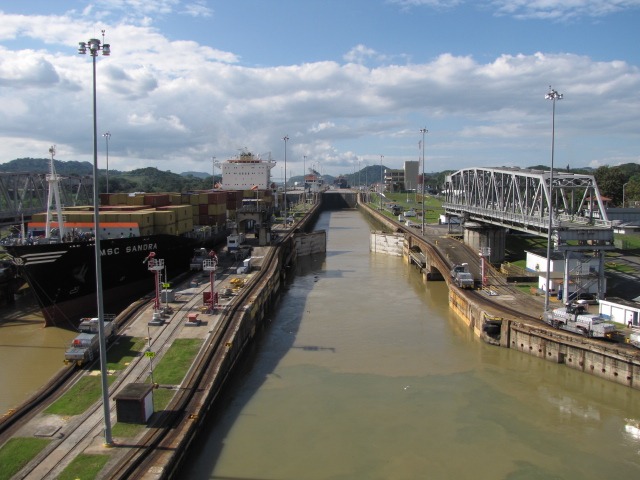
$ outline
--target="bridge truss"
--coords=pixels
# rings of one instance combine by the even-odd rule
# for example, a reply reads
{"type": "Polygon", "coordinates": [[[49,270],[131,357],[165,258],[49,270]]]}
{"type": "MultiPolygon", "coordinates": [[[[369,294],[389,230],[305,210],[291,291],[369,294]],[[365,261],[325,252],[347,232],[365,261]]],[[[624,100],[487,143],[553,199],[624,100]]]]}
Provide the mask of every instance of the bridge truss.
{"type": "MultiPolygon", "coordinates": [[[[14,173],[2,172],[0,176],[0,225],[8,225],[20,223],[23,218],[28,218],[35,213],[47,211],[48,191],[47,173],[32,173],[20,172],[14,173]]],[[[60,177],[60,187],[61,201],[64,206],[92,205],[93,183],[91,176],[71,176],[67,177],[60,177]]]]}
{"type": "Polygon", "coordinates": [[[614,249],[613,230],[594,177],[590,175],[554,172],[525,169],[501,167],[497,168],[472,168],[460,170],[448,176],[446,180],[444,209],[446,213],[464,218],[464,222],[486,223],[542,236],[548,236],[550,228],[554,250],[563,253],[565,261],[564,286],[566,299],[570,281],[577,283],[569,271],[569,258],[572,252],[598,256],[600,265],[598,275],[598,293],[601,299],[604,292],[604,251],[614,249]]]}
{"type": "Polygon", "coordinates": [[[467,220],[488,223],[540,235],[547,235],[549,227],[549,211],[552,204],[553,219],[551,226],[552,230],[611,230],[611,225],[594,177],[589,175],[554,172],[552,189],[550,185],[551,176],[549,171],[528,170],[502,167],[500,168],[472,168],[460,170],[447,177],[444,206],[447,213],[464,217],[467,220]]]}

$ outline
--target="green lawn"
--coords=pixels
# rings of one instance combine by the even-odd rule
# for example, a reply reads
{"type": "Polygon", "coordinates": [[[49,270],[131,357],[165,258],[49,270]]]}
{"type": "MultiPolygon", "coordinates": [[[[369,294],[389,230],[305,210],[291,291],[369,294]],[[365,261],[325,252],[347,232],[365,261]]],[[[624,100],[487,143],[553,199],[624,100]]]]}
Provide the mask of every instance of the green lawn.
{"type": "MultiPolygon", "coordinates": [[[[390,218],[396,218],[390,211],[384,208],[385,205],[391,202],[400,205],[404,211],[414,208],[418,212],[422,210],[422,195],[413,193],[393,193],[385,192],[384,196],[382,199],[383,209],[383,213],[390,218]]],[[[425,223],[438,223],[439,215],[444,212],[441,200],[430,195],[426,195],[424,199],[425,223]]],[[[370,206],[377,209],[380,205],[380,196],[374,192],[371,196],[370,206]]]]}
{"type": "Polygon", "coordinates": [[[185,375],[189,369],[202,344],[203,340],[199,339],[176,339],[157,365],[154,365],[153,374],[153,379],[155,383],[166,385],[177,385],[181,383],[185,375]]]}
{"type": "MultiPolygon", "coordinates": [[[[69,416],[81,414],[97,401],[101,398],[102,392],[101,379],[100,375],[85,375],[75,384],[61,397],[47,408],[44,413],[69,416]]],[[[109,385],[116,379],[111,375],[108,380],[109,385]]]]}
{"type": "Polygon", "coordinates": [[[630,273],[635,271],[635,269],[631,266],[630,265],[613,262],[606,262],[605,265],[605,269],[615,271],[621,273],[630,273]]]}
{"type": "Polygon", "coordinates": [[[104,467],[107,462],[111,457],[107,455],[91,454],[80,454],[67,466],[57,478],[59,480],[69,480],[92,479],[96,478],[98,474],[104,467]]]}
{"type": "Polygon", "coordinates": [[[107,370],[122,370],[128,366],[134,358],[140,356],[140,353],[145,349],[147,344],[145,339],[137,337],[118,336],[117,338],[110,347],[107,354],[107,370]]]}
{"type": "Polygon", "coordinates": [[[164,410],[173,397],[176,392],[175,390],[162,388],[154,389],[153,395],[154,411],[159,411],[164,410]]]}
{"type": "Polygon", "coordinates": [[[50,440],[39,438],[11,438],[0,450],[0,480],[8,480],[12,477],[19,471],[41,451],[49,444],[50,440]]]}
{"type": "Polygon", "coordinates": [[[113,437],[128,438],[134,438],[145,428],[144,424],[117,422],[112,426],[112,433],[113,437]]]}
{"type": "Polygon", "coordinates": [[[525,283],[518,283],[514,284],[515,287],[523,293],[528,294],[532,294],[533,291],[537,291],[537,286],[538,286],[537,282],[529,282],[525,283]]]}

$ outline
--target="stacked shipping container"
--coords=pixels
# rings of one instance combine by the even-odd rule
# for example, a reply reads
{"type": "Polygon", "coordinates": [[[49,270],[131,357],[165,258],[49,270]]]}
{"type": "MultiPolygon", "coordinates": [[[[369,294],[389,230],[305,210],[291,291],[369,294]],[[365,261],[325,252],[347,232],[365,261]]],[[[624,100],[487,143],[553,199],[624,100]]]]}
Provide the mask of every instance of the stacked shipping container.
{"type": "MultiPolygon", "coordinates": [[[[268,208],[272,206],[273,198],[271,190],[256,191],[252,190],[242,191],[205,191],[186,193],[159,193],[155,194],[141,193],[113,193],[100,195],[99,220],[104,226],[103,236],[112,235],[106,233],[110,228],[115,231],[115,224],[123,224],[117,230],[120,235],[124,231],[132,235],[145,235],[162,234],[181,235],[203,227],[222,229],[226,228],[227,220],[235,220],[237,210],[242,207],[243,199],[258,199],[268,208]]],[[[67,225],[76,224],[77,228],[85,227],[85,231],[91,230],[90,225],[93,221],[93,206],[88,206],[66,207],[63,212],[67,225]]],[[[46,212],[32,215],[31,225],[46,224],[46,212]]],[[[57,226],[54,221],[53,226],[57,226]]]]}

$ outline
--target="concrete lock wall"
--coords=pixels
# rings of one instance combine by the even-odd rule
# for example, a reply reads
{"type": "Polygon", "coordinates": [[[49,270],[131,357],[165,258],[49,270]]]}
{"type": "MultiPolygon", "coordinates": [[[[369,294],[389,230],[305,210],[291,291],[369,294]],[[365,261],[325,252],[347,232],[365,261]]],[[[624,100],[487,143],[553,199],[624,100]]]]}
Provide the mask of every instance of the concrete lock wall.
{"type": "Polygon", "coordinates": [[[482,337],[482,329],[484,313],[479,307],[469,301],[462,292],[456,289],[450,288],[449,291],[449,306],[474,332],[477,336],[482,337]]]}
{"type": "Polygon", "coordinates": [[[304,234],[296,234],[294,238],[295,248],[297,256],[306,256],[317,253],[326,253],[326,237],[327,239],[326,231],[322,230],[304,234]]]}
{"type": "Polygon", "coordinates": [[[622,352],[617,353],[609,348],[605,348],[585,338],[569,336],[562,333],[548,332],[541,329],[512,322],[510,332],[510,348],[572,368],[616,383],[636,389],[640,389],[640,365],[638,361],[622,352]]]}
{"type": "Polygon", "coordinates": [[[381,232],[372,232],[370,236],[370,251],[380,253],[388,254],[396,256],[403,256],[404,234],[388,234],[381,232]]]}
{"type": "Polygon", "coordinates": [[[498,340],[486,334],[483,330],[485,322],[496,319],[468,298],[466,292],[451,288],[449,292],[449,306],[477,336],[489,343],[512,349],[556,363],[635,389],[640,389],[640,359],[634,354],[599,341],[569,334],[549,327],[526,324],[517,320],[502,319],[500,339],[498,340]]]}

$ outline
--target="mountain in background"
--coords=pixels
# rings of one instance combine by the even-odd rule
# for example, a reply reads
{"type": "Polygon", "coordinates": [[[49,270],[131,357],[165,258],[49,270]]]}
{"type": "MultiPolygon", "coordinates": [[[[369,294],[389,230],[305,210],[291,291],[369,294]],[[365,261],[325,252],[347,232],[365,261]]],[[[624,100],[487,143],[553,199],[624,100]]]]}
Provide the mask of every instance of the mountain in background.
{"type": "MultiPolygon", "coordinates": [[[[154,167],[149,167],[125,172],[110,169],[108,173],[109,192],[113,193],[138,191],[151,192],[181,192],[210,189],[212,185],[210,175],[199,172],[190,172],[183,174],[177,174],[167,171],[161,171],[154,167]]],[[[0,172],[17,173],[49,173],[50,158],[21,158],[0,164],[0,172]]],[[[66,177],[80,177],[93,176],[93,166],[92,162],[64,161],[54,160],[54,166],[57,174],[66,177]]],[[[99,169],[99,191],[105,191],[107,179],[106,170],[99,169]]]]}
{"type": "Polygon", "coordinates": [[[191,176],[193,177],[202,179],[211,177],[210,173],[201,172],[189,171],[187,172],[183,172],[179,175],[186,176],[191,176]]]}
{"type": "MultiPolygon", "coordinates": [[[[49,173],[49,165],[50,159],[46,158],[19,158],[0,164],[0,172],[8,172],[15,173],[19,172],[42,173],[49,173]]],[[[87,175],[91,176],[93,173],[93,163],[85,161],[84,162],[74,161],[60,161],[54,159],[54,166],[58,174],[66,176],[83,176],[87,175]]],[[[203,172],[195,172],[192,171],[180,173],[181,176],[191,176],[202,179],[210,177],[211,174],[203,172]]],[[[117,170],[109,170],[109,175],[116,175],[124,173],[117,170]]],[[[100,170],[102,173],[106,170],[100,170]]]]}
{"type": "MultiPolygon", "coordinates": [[[[39,173],[49,173],[49,169],[50,159],[44,158],[21,158],[0,164],[0,172],[5,172],[16,173],[20,172],[39,173]]],[[[93,174],[93,164],[89,162],[69,161],[64,161],[54,160],[54,166],[57,174],[68,176],[84,176],[93,174]]]]}
{"type": "MultiPolygon", "coordinates": [[[[202,172],[188,172],[177,174],[167,171],[161,171],[154,167],[124,172],[113,170],[108,171],[108,190],[106,186],[107,180],[106,170],[100,170],[98,191],[108,191],[113,193],[138,191],[151,192],[184,192],[198,190],[208,190],[212,188],[212,180],[209,174],[202,172]]],[[[635,162],[611,167],[603,166],[594,169],[586,167],[579,168],[557,167],[556,171],[594,175],[601,193],[610,199],[612,205],[621,205],[623,200],[630,201],[640,199],[640,165],[635,162]]],[[[22,158],[0,164],[0,172],[21,173],[49,173],[49,158],[22,158]]],[[[339,176],[350,186],[370,185],[380,182],[381,173],[388,167],[380,165],[369,165],[357,172],[339,176]]],[[[78,177],[93,176],[93,166],[92,162],[64,161],[54,160],[56,172],[60,175],[70,177],[78,177]]],[[[437,191],[445,182],[446,175],[454,171],[449,171],[425,173],[425,183],[429,188],[437,191]]],[[[292,186],[296,182],[301,185],[303,176],[295,176],[287,179],[288,186],[292,186]]],[[[335,177],[328,175],[323,175],[326,184],[330,185],[334,183],[335,177]]],[[[547,165],[538,165],[527,168],[544,171],[549,170],[547,165]]],[[[275,184],[281,184],[283,179],[274,179],[275,184]]],[[[221,181],[221,177],[216,175],[215,182],[221,181]]]]}

